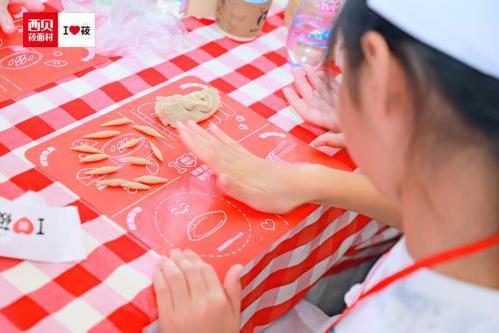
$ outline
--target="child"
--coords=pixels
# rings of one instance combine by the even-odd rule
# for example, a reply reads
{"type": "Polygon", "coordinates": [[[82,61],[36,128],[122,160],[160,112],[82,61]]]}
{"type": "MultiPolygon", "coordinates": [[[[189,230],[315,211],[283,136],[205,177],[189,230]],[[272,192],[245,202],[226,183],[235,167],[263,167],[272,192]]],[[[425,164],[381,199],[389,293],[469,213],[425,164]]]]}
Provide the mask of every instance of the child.
{"type": "MultiPolygon", "coordinates": [[[[341,316],[327,320],[319,331],[340,333],[365,332],[499,332],[499,142],[499,24],[497,18],[499,3],[495,0],[486,0],[473,4],[459,0],[424,1],[414,0],[349,0],[336,25],[343,48],[344,78],[339,92],[338,121],[324,113],[314,118],[321,125],[343,130],[347,147],[367,178],[317,166],[284,166],[272,164],[254,156],[214,126],[209,134],[193,123],[178,126],[182,137],[188,147],[213,168],[222,191],[258,209],[271,212],[285,212],[305,202],[328,202],[338,206],[357,210],[401,228],[405,236],[373,268],[362,285],[353,287],[345,298],[348,307],[341,316]]],[[[170,257],[163,260],[155,283],[162,332],[239,332],[240,289],[238,279],[242,267],[234,266],[228,273],[222,286],[212,269],[191,251],[173,250],[170,257]]],[[[316,101],[300,76],[302,100],[289,90],[286,94],[294,106],[305,113],[306,105],[316,101]]],[[[320,95],[327,96],[317,76],[309,75],[320,95]]],[[[293,322],[292,331],[306,332],[304,323],[293,322]]],[[[286,327],[285,318],[268,331],[275,332],[286,327]]],[[[322,104],[309,105],[309,109],[324,109],[322,104]]],[[[334,103],[334,95],[323,100],[334,103]]],[[[307,119],[314,119],[310,112],[307,119]]]]}

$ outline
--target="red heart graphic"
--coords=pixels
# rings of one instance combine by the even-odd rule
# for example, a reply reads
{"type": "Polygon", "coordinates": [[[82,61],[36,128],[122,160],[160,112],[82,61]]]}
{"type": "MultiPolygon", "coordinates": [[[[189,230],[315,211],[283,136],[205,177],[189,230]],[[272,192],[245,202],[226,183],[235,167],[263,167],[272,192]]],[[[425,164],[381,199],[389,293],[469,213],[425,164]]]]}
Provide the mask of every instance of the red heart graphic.
{"type": "Polygon", "coordinates": [[[80,30],[80,27],[78,26],[70,26],[69,29],[70,32],[74,35],[78,34],[80,30]]]}
{"type": "Polygon", "coordinates": [[[265,230],[272,231],[276,230],[276,224],[274,220],[270,219],[266,219],[260,223],[260,226],[265,230]]]}
{"type": "Polygon", "coordinates": [[[33,223],[26,217],[24,217],[15,222],[15,223],[13,227],[13,231],[16,233],[21,234],[21,233],[26,234],[28,235],[33,233],[34,229],[33,223]]]}

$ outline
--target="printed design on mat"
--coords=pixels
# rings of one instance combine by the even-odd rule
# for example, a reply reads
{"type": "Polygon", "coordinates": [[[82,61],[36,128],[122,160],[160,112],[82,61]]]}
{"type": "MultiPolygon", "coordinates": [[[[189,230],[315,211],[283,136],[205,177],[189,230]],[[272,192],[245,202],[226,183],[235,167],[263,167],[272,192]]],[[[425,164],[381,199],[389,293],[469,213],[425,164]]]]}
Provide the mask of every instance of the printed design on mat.
{"type": "Polygon", "coordinates": [[[283,157],[292,151],[297,147],[296,143],[287,144],[286,141],[282,141],[273,149],[266,155],[265,159],[266,159],[273,162],[285,164],[294,164],[292,163],[284,160],[283,157]]]}
{"type": "Polygon", "coordinates": [[[40,53],[30,49],[25,49],[20,51],[12,53],[0,59],[0,68],[8,70],[19,70],[23,69],[28,68],[37,64],[42,59],[42,55],[40,53]]]}
{"type": "Polygon", "coordinates": [[[98,142],[93,140],[87,139],[77,139],[73,141],[71,145],[72,147],[76,147],[84,145],[91,146],[93,147],[98,146],[98,142]]]}
{"type": "Polygon", "coordinates": [[[170,247],[180,247],[191,248],[203,257],[216,258],[231,256],[243,251],[251,239],[252,235],[252,228],[250,219],[238,206],[222,197],[200,192],[184,192],[163,198],[156,206],[153,212],[152,223],[160,238],[170,247]]]}
{"type": "Polygon", "coordinates": [[[96,55],[95,50],[94,48],[86,48],[88,55],[82,58],[81,61],[84,62],[88,62],[94,59],[96,55]]]}
{"type": "Polygon", "coordinates": [[[185,83],[180,85],[180,89],[184,90],[189,89],[194,87],[198,88],[203,89],[209,88],[209,86],[204,84],[198,83],[185,83]]]}
{"type": "Polygon", "coordinates": [[[189,152],[190,153],[185,153],[180,156],[176,158],[176,160],[169,163],[168,164],[169,167],[176,169],[179,174],[183,174],[189,169],[187,168],[192,168],[196,167],[197,163],[197,159],[195,155],[189,152]]]}
{"type": "Polygon", "coordinates": [[[156,175],[158,174],[160,170],[160,165],[151,155],[147,157],[147,160],[148,162],[145,167],[147,171],[150,175],[156,175]]]}
{"type": "MultiPolygon", "coordinates": [[[[94,175],[89,175],[85,173],[94,169],[92,168],[82,168],[77,171],[75,177],[77,181],[86,186],[88,186],[94,183],[98,180],[103,178],[106,176],[100,175],[102,176],[94,175]]],[[[85,155],[83,154],[82,154],[80,155],[85,155]]]]}
{"type": "Polygon", "coordinates": [[[209,237],[214,234],[225,224],[227,220],[227,216],[224,211],[218,210],[220,211],[212,211],[200,214],[191,219],[188,224],[187,229],[187,236],[190,241],[199,241],[209,237]],[[204,225],[208,225],[208,227],[203,227],[204,225]]]}
{"type": "Polygon", "coordinates": [[[135,156],[136,153],[144,147],[145,141],[144,137],[136,133],[127,133],[125,134],[119,135],[109,140],[102,145],[102,152],[108,155],[112,158],[114,158],[118,160],[124,157],[132,155],[135,156]],[[139,143],[133,147],[127,149],[122,146],[128,141],[132,140],[134,139],[140,139],[139,143]]]}
{"type": "Polygon", "coordinates": [[[268,132],[264,132],[260,134],[259,133],[259,138],[264,139],[268,138],[269,137],[276,137],[285,138],[288,136],[285,134],[280,132],[272,131],[266,131],[268,132]]]}
{"type": "Polygon", "coordinates": [[[128,213],[126,219],[127,227],[128,225],[129,230],[133,230],[131,231],[137,230],[137,227],[135,221],[137,215],[143,212],[143,209],[140,207],[136,207],[129,212],[128,213]]]}
{"type": "Polygon", "coordinates": [[[238,125],[238,127],[240,130],[247,131],[249,128],[247,124],[243,123],[242,123],[238,125]]]}
{"type": "Polygon", "coordinates": [[[51,60],[46,61],[43,63],[47,66],[57,68],[61,68],[66,66],[69,65],[69,62],[65,60],[53,59],[51,60]]]}
{"type": "Polygon", "coordinates": [[[260,223],[261,228],[268,231],[274,231],[276,228],[276,224],[274,220],[272,219],[266,219],[260,223]]]}
{"type": "Polygon", "coordinates": [[[188,204],[184,202],[178,202],[176,206],[176,207],[171,208],[170,211],[172,213],[175,215],[184,215],[188,213],[191,206],[188,204]]]}
{"type": "Polygon", "coordinates": [[[271,217],[273,218],[267,218],[261,222],[260,221],[260,226],[263,230],[270,231],[274,231],[276,230],[278,226],[278,222],[276,221],[280,220],[283,223],[287,225],[289,225],[289,224],[284,218],[279,215],[275,215],[271,217]]]}
{"type": "Polygon", "coordinates": [[[46,167],[50,166],[49,165],[49,161],[48,160],[49,155],[55,151],[56,151],[56,148],[54,147],[48,147],[40,153],[39,158],[39,159],[41,166],[46,167]]]}

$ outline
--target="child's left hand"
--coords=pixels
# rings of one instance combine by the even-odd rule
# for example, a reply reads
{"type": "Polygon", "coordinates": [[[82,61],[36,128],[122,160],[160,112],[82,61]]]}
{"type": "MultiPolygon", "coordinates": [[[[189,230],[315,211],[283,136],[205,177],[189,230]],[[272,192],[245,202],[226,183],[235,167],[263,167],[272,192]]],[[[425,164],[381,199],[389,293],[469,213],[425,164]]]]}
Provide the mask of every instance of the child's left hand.
{"type": "Polygon", "coordinates": [[[220,282],[213,268],[202,260],[197,254],[189,250],[172,250],[169,258],[162,258],[159,271],[154,283],[159,314],[160,331],[168,333],[236,333],[240,331],[240,314],[241,286],[239,282],[242,266],[237,264],[227,272],[223,286],[220,282]]]}
{"type": "Polygon", "coordinates": [[[263,212],[279,214],[286,213],[301,205],[315,200],[315,194],[310,188],[313,183],[309,177],[315,175],[314,165],[287,165],[273,162],[256,156],[250,152],[216,126],[211,125],[208,132],[190,120],[187,124],[178,123],[177,125],[182,141],[192,152],[210,167],[217,177],[217,184],[221,192],[242,202],[255,209],[263,212]],[[303,184],[303,179],[310,179],[307,183],[303,184]]]}

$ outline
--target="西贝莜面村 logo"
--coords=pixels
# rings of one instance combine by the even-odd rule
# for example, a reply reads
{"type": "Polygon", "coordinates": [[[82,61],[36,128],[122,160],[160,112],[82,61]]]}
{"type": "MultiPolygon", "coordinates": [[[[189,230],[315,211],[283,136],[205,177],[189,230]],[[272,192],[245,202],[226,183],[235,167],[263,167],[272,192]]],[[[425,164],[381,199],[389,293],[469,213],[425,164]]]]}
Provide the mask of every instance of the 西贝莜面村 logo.
{"type": "Polygon", "coordinates": [[[44,13],[23,13],[23,46],[28,47],[58,47],[58,36],[57,32],[58,20],[58,13],[48,12],[44,13]]]}
{"type": "Polygon", "coordinates": [[[23,14],[23,47],[95,47],[95,13],[68,13],[64,12],[60,13],[51,12],[39,13],[32,13],[28,12],[23,14]]]}

